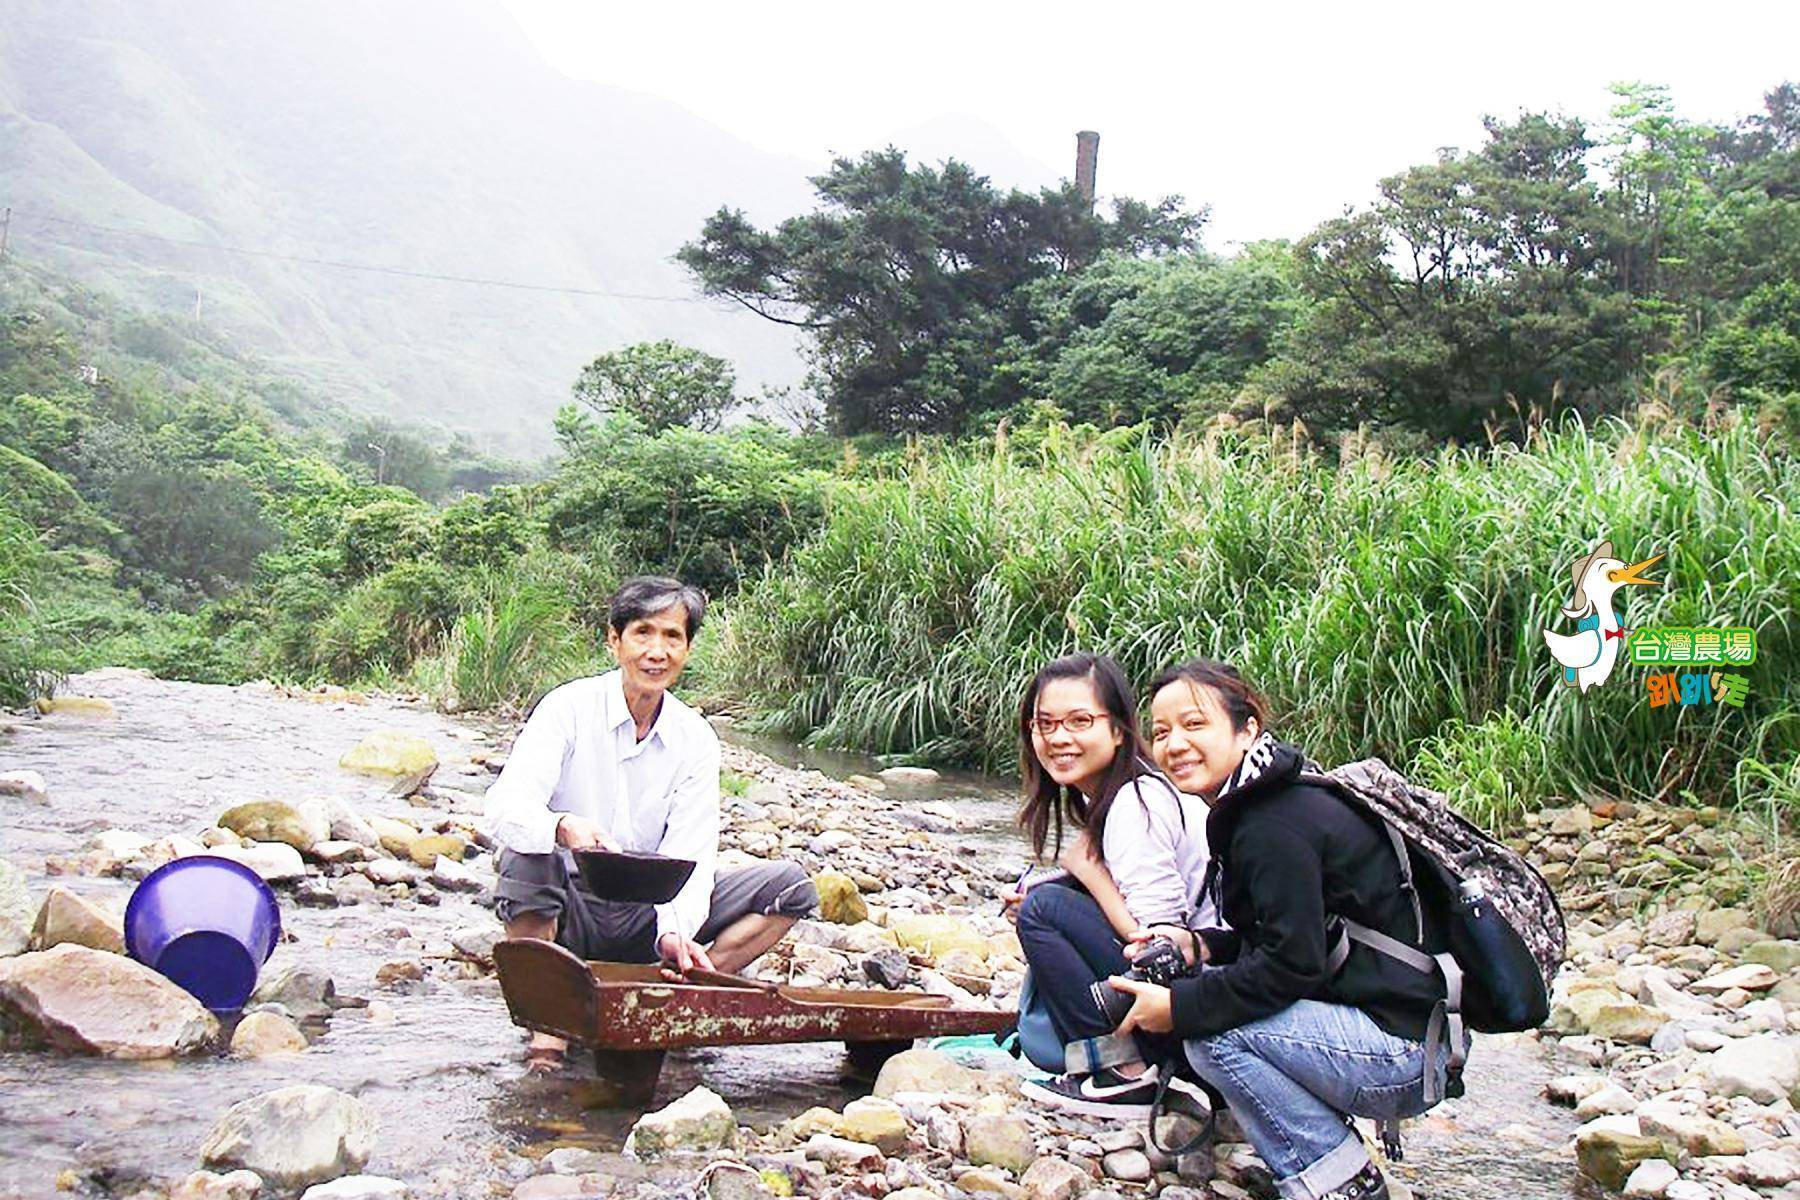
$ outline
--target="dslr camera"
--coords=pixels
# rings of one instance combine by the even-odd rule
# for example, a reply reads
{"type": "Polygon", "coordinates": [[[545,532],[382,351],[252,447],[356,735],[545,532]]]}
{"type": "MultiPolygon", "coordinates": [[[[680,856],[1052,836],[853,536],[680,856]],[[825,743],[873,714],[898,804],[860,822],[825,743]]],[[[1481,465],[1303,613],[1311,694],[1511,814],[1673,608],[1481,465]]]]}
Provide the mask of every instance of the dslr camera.
{"type": "MultiPolygon", "coordinates": [[[[1160,935],[1148,940],[1122,977],[1167,987],[1176,980],[1193,974],[1194,970],[1171,939],[1160,935]]],[[[1089,985],[1092,999],[1111,1027],[1116,1029],[1134,1004],[1135,996],[1112,987],[1109,980],[1103,979],[1089,985]]]]}

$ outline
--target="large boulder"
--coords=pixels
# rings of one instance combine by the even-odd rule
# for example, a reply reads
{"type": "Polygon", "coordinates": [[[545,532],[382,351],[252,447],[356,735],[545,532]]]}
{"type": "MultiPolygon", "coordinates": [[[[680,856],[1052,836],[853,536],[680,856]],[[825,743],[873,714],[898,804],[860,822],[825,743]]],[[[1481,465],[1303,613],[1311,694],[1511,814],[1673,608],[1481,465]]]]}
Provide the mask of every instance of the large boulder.
{"type": "Polygon", "coordinates": [[[249,1098],[231,1106],[216,1123],[201,1149],[201,1159],[209,1166],[240,1167],[256,1172],[269,1184],[282,1189],[296,1190],[360,1171],[374,1151],[376,1126],[373,1116],[360,1100],[336,1089],[318,1085],[294,1085],[249,1098]]]}
{"type": "Polygon", "coordinates": [[[1773,1033],[1732,1041],[1705,1060],[1708,1090],[1719,1097],[1745,1096],[1759,1104],[1774,1104],[1791,1097],[1800,1087],[1800,1050],[1793,1041],[1773,1033]]]}
{"type": "Polygon", "coordinates": [[[121,954],[125,953],[122,916],[59,885],[53,885],[48,892],[33,927],[31,949],[44,950],[66,943],[121,954]]]}
{"type": "Polygon", "coordinates": [[[314,805],[295,805],[281,800],[267,799],[239,804],[225,811],[218,819],[218,825],[252,841],[285,843],[301,853],[309,852],[317,843],[331,838],[332,823],[321,807],[314,805]]]}
{"type": "Polygon", "coordinates": [[[854,926],[868,919],[868,908],[857,885],[848,875],[834,871],[823,871],[814,876],[813,880],[819,899],[819,919],[839,925],[854,926]]]}
{"type": "Polygon", "coordinates": [[[33,928],[34,906],[23,874],[4,859],[0,859],[0,958],[20,954],[28,948],[33,928]]]}
{"type": "Polygon", "coordinates": [[[123,956],[72,944],[62,944],[47,950],[0,961],[0,1006],[30,1035],[59,1050],[128,1059],[163,1058],[199,1050],[219,1035],[219,1023],[194,997],[153,970],[123,956]]]}
{"type": "Polygon", "coordinates": [[[979,1075],[938,1051],[921,1047],[904,1051],[887,1060],[880,1069],[873,1090],[874,1096],[886,1098],[906,1093],[954,1094],[973,1094],[978,1090],[979,1075]]]}
{"type": "Polygon", "coordinates": [[[369,735],[342,756],[339,762],[341,768],[360,774],[382,777],[405,777],[424,774],[436,767],[438,759],[430,743],[420,736],[393,730],[382,730],[369,735]]]}
{"type": "Polygon", "coordinates": [[[671,1153],[712,1151],[735,1148],[737,1137],[736,1117],[723,1099],[705,1087],[697,1087],[663,1109],[647,1113],[636,1122],[627,1140],[627,1149],[641,1158],[650,1159],[671,1153]]]}

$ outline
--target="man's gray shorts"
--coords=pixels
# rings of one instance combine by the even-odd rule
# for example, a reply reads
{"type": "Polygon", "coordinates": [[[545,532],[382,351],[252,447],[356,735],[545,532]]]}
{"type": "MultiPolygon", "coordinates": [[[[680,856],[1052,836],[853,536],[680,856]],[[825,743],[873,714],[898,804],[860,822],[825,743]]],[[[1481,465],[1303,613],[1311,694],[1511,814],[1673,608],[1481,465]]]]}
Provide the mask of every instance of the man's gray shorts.
{"type": "MultiPolygon", "coordinates": [[[[655,910],[650,904],[604,901],[593,896],[568,869],[560,853],[533,855],[503,850],[498,858],[495,912],[504,923],[524,914],[537,913],[557,917],[556,942],[585,960],[645,963],[657,961],[655,910]]],[[[694,939],[709,945],[723,930],[747,914],[804,917],[817,909],[817,892],[808,875],[794,863],[772,862],[716,873],[708,915],[694,939]]]]}

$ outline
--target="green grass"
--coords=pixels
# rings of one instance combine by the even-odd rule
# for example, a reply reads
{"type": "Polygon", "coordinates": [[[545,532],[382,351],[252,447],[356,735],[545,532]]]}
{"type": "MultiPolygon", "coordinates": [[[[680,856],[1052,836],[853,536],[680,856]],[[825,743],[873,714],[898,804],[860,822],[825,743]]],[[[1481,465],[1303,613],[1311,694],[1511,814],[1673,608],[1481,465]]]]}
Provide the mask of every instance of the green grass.
{"type": "Polygon", "coordinates": [[[1729,803],[1774,803],[1794,812],[1800,729],[1791,663],[1800,527],[1786,505],[1800,493],[1800,466],[1741,421],[1708,432],[1650,419],[1538,431],[1524,447],[1448,450],[1420,459],[1391,459],[1370,448],[1334,464],[1292,439],[1212,433],[1138,445],[1114,435],[1082,450],[1022,459],[992,445],[915,458],[891,478],[840,484],[830,495],[826,529],[737,598],[708,663],[708,684],[745,702],[769,726],[831,744],[1006,768],[1016,753],[1011,717],[1024,684],[1043,661],[1081,647],[1114,654],[1140,684],[1165,664],[1197,653],[1234,662],[1273,699],[1283,730],[1327,762],[1377,754],[1444,787],[1484,819],[1506,820],[1557,795],[1667,796],[1684,786],[1729,803]],[[1758,628],[1759,657],[1745,709],[1649,709],[1638,669],[1622,667],[1607,687],[1580,697],[1558,686],[1540,632],[1566,601],[1569,563],[1605,535],[1628,560],[1662,550],[1669,587],[1626,596],[1626,624],[1748,624],[1758,628]],[[1738,765],[1747,758],[1769,764],[1770,777],[1738,765]]]}

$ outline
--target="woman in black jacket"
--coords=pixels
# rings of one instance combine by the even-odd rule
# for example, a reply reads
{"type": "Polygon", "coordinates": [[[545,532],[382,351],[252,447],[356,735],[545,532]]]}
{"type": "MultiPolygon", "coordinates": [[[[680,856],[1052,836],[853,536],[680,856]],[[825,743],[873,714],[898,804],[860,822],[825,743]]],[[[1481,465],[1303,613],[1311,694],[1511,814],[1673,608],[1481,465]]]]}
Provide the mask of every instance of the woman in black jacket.
{"type": "MultiPolygon", "coordinates": [[[[1219,909],[1232,931],[1155,929],[1178,939],[1203,968],[1169,989],[1121,978],[1112,984],[1136,997],[1121,1030],[1174,1031],[1195,1070],[1221,1093],[1261,1156],[1275,1173],[1283,1196],[1308,1200],[1379,1200],[1389,1193],[1347,1115],[1392,1119],[1423,1112],[1428,1094],[1441,1094],[1444,1065],[1433,1062],[1433,1088],[1427,1089],[1424,1041],[1432,1010],[1443,997],[1442,983],[1358,945],[1338,970],[1331,970],[1332,917],[1348,918],[1409,944],[1419,936],[1391,844],[1368,820],[1322,787],[1300,782],[1302,753],[1270,736],[1266,705],[1231,666],[1197,659],[1164,672],[1151,686],[1151,756],[1179,789],[1206,799],[1219,909]]],[[[1441,941],[1443,931],[1427,928],[1427,942],[1441,941]]]]}

